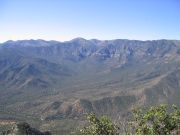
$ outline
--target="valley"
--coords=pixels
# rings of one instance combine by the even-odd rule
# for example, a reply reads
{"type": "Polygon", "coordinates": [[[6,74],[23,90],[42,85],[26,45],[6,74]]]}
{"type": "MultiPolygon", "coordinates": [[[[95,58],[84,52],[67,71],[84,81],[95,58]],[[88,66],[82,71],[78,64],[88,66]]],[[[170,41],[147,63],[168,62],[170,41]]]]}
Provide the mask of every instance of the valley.
{"type": "Polygon", "coordinates": [[[144,41],[120,39],[112,40],[98,40],[96,39],[88,40],[81,38],[77,38],[70,41],[62,42],[55,41],[35,40],[8,41],[0,45],[0,119],[4,120],[25,121],[44,131],[50,130],[54,135],[58,132],[65,134],[83,124],[83,118],[85,114],[93,112],[99,115],[107,115],[115,119],[121,116],[127,116],[132,108],[138,106],[148,106],[162,103],[167,104],[175,104],[180,106],[180,41],[176,40],[160,40],[144,41]]]}

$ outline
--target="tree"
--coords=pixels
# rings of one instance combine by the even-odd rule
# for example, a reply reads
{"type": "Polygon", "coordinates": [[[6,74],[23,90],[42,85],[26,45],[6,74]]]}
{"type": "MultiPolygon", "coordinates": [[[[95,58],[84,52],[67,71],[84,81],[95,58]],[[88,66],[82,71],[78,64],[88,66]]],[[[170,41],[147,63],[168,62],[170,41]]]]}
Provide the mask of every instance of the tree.
{"type": "Polygon", "coordinates": [[[163,105],[159,105],[161,106],[155,106],[148,109],[141,109],[141,108],[133,110],[132,115],[133,113],[133,117],[131,121],[128,121],[125,128],[121,125],[118,126],[112,122],[109,118],[104,116],[99,118],[96,115],[92,114],[88,115],[87,118],[89,125],[79,130],[80,131],[75,133],[81,135],[123,135],[121,134],[130,135],[180,135],[180,109],[179,109],[174,105],[171,107],[174,108],[170,111],[168,111],[167,106],[163,105]]]}
{"type": "Polygon", "coordinates": [[[104,116],[103,116],[99,118],[94,114],[89,114],[88,116],[87,114],[87,119],[89,123],[89,125],[79,130],[79,132],[75,134],[84,135],[117,135],[118,133],[118,131],[117,133],[118,129],[116,125],[114,124],[113,123],[108,117],[104,116]]]}
{"type": "Polygon", "coordinates": [[[131,133],[129,134],[142,135],[180,135],[180,109],[173,105],[173,109],[172,112],[169,112],[166,105],[160,105],[160,106],[152,107],[151,108],[147,110],[139,109],[134,110],[133,113],[134,119],[131,123],[131,133]]]}

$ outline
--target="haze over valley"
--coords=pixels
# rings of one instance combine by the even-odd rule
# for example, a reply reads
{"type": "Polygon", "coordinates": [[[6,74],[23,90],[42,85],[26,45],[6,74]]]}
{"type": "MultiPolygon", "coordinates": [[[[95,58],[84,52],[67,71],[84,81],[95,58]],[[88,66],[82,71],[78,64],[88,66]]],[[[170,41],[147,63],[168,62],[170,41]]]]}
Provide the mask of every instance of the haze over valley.
{"type": "Polygon", "coordinates": [[[135,106],[147,106],[162,103],[179,105],[180,87],[180,41],[176,40],[162,40],[144,41],[120,39],[112,40],[105,40],[101,41],[96,39],[88,40],[81,38],[77,38],[70,41],[62,42],[55,41],[35,40],[8,41],[0,45],[0,85],[1,119],[24,120],[32,122],[32,118],[42,123],[38,126],[43,129],[43,124],[56,121],[60,122],[64,120],[77,122],[77,119],[81,120],[82,116],[86,113],[94,112],[99,115],[107,115],[113,117],[126,116],[131,109],[135,106]]]}

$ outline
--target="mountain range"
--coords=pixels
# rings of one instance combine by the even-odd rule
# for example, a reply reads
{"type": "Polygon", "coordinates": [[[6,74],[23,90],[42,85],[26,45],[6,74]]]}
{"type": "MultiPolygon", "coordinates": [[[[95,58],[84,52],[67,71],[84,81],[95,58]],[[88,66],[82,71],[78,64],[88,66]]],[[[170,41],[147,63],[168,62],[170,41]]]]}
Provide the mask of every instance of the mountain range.
{"type": "Polygon", "coordinates": [[[67,123],[76,124],[76,120],[81,121],[82,117],[85,113],[93,112],[100,115],[108,115],[114,118],[121,116],[126,116],[131,109],[136,106],[147,106],[162,103],[180,105],[180,40],[153,40],[145,41],[121,39],[111,40],[100,40],[94,39],[88,40],[81,38],[77,38],[70,41],[63,42],[39,40],[30,40],[10,41],[0,44],[0,119],[6,119],[21,120],[25,119],[31,123],[38,121],[38,128],[53,130],[51,126],[60,124],[63,128],[63,123],[67,123]]]}

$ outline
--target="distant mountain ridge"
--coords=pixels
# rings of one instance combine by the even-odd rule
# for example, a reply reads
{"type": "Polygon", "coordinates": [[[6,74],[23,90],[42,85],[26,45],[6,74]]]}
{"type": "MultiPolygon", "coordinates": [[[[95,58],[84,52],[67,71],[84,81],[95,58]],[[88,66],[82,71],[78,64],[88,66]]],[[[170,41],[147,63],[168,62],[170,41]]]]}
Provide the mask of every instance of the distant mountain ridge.
{"type": "MultiPolygon", "coordinates": [[[[0,103],[4,112],[1,112],[2,116],[10,116],[6,113],[10,110],[15,114],[21,114],[36,117],[38,117],[40,121],[45,120],[80,119],[84,113],[94,112],[98,114],[105,114],[116,117],[115,114],[126,116],[129,111],[135,106],[140,105],[147,106],[162,103],[180,105],[179,99],[180,93],[180,83],[179,79],[180,71],[180,41],[176,40],[163,40],[143,41],[122,39],[110,40],[105,40],[101,41],[96,39],[88,40],[81,38],[77,38],[70,41],[62,42],[55,41],[33,40],[11,41],[6,42],[0,45],[0,103]]],[[[13,115],[15,118],[20,116],[13,115]]]]}

